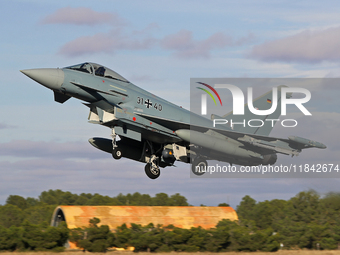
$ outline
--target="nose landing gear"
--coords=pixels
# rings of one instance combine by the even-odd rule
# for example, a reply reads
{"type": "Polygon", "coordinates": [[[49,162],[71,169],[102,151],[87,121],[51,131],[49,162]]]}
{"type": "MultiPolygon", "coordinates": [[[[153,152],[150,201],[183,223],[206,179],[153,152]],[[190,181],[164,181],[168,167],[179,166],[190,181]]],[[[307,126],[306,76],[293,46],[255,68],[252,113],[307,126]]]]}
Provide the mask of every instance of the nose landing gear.
{"type": "Polygon", "coordinates": [[[112,151],[112,156],[113,158],[118,160],[119,159],[122,157],[122,151],[117,145],[116,141],[117,135],[116,135],[114,127],[112,129],[112,135],[111,133],[112,141],[112,146],[113,150],[112,151]]]}
{"type": "Polygon", "coordinates": [[[120,149],[117,147],[115,147],[112,152],[112,156],[113,158],[118,160],[119,159],[122,157],[122,153],[121,149],[120,149]]]}

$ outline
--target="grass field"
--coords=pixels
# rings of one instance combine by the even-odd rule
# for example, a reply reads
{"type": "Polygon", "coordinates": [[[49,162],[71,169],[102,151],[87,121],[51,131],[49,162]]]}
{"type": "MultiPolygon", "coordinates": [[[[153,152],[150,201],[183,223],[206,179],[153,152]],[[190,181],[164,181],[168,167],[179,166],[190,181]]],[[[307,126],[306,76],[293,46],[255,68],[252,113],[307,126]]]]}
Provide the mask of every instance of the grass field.
{"type": "MultiPolygon", "coordinates": [[[[214,253],[209,252],[187,253],[183,252],[179,253],[178,252],[162,253],[153,253],[141,252],[137,254],[144,255],[172,255],[176,254],[181,255],[196,255],[200,254],[205,255],[269,255],[273,254],[278,255],[340,255],[340,250],[325,251],[307,250],[282,250],[284,251],[272,252],[236,252],[214,253]]],[[[58,254],[63,255],[82,255],[85,253],[81,251],[69,251],[60,253],[48,252],[6,252],[0,253],[2,255],[54,255],[58,254]]],[[[92,253],[90,254],[103,255],[134,255],[137,253],[129,252],[123,252],[111,251],[113,252],[101,253],[92,253]]],[[[88,253],[90,252],[85,252],[88,253]]]]}

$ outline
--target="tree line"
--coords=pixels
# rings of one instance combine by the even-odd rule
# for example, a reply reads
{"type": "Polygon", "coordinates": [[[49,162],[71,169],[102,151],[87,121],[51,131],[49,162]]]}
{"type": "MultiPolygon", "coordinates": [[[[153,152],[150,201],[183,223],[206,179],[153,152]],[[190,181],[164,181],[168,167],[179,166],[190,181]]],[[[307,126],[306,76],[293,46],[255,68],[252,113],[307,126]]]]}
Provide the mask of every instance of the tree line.
{"type": "Polygon", "coordinates": [[[271,230],[260,230],[249,232],[248,228],[230,220],[223,220],[218,223],[215,228],[209,229],[204,229],[200,227],[185,229],[179,228],[172,225],[167,226],[155,225],[151,223],[145,226],[132,223],[129,228],[125,223],[121,226],[113,233],[109,231],[109,227],[105,225],[98,226],[100,220],[95,218],[90,221],[89,227],[71,229],[69,240],[76,243],[78,247],[91,252],[104,252],[110,247],[117,247],[126,248],[130,246],[134,247],[136,252],[170,252],[174,251],[179,252],[203,252],[248,251],[275,251],[279,249],[278,236],[273,235],[271,230]]]}
{"type": "Polygon", "coordinates": [[[26,198],[18,195],[10,195],[7,199],[5,205],[0,205],[0,226],[7,228],[14,226],[18,227],[26,220],[32,224],[50,223],[54,209],[59,205],[89,205],[93,206],[108,205],[114,206],[115,205],[155,206],[187,206],[189,205],[186,198],[178,193],[170,196],[164,193],[158,193],[153,197],[147,194],[141,194],[138,192],[131,194],[123,195],[121,193],[114,197],[105,196],[98,194],[83,193],[79,195],[57,189],[55,190],[43,191],[38,198],[34,198],[30,197],[26,198]]]}
{"type": "Polygon", "coordinates": [[[257,202],[249,196],[245,196],[237,207],[237,211],[240,223],[250,229],[256,229],[261,230],[270,229],[279,236],[279,241],[283,248],[292,249],[325,249],[327,250],[340,248],[340,193],[329,193],[322,197],[316,191],[310,190],[298,193],[295,197],[288,200],[282,200],[276,199],[269,201],[257,202]]]}
{"type": "MultiPolygon", "coordinates": [[[[159,252],[182,251],[190,252],[197,251],[208,251],[212,252],[229,251],[275,251],[279,249],[337,249],[340,242],[340,193],[330,193],[322,197],[313,190],[301,192],[289,200],[282,200],[276,199],[269,201],[258,202],[249,196],[245,196],[236,208],[239,218],[237,222],[222,220],[212,229],[193,228],[189,229],[183,229],[172,226],[155,226],[151,223],[146,226],[133,224],[129,227],[124,224],[111,233],[108,226],[100,225],[99,219],[92,219],[88,226],[71,230],[62,224],[57,228],[49,226],[53,211],[57,205],[146,205],[189,206],[187,199],[179,194],[169,195],[162,193],[156,194],[153,198],[149,195],[137,193],[110,197],[97,194],[74,194],[57,190],[43,191],[38,198],[25,198],[15,195],[9,196],[5,205],[0,206],[0,250],[52,250],[59,251],[63,250],[63,245],[67,239],[77,243],[79,247],[91,251],[103,251],[112,246],[125,248],[129,246],[135,247],[135,251],[146,251],[159,252]]],[[[225,202],[219,206],[228,206],[225,202]]]]}

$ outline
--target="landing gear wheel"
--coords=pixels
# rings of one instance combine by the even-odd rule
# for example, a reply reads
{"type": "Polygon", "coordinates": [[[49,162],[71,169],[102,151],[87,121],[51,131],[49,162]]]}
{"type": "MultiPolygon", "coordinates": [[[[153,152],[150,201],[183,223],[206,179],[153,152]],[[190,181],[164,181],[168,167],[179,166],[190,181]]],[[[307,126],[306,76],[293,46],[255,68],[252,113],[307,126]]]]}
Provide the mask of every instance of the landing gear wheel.
{"type": "Polygon", "coordinates": [[[145,172],[147,176],[151,179],[155,179],[159,177],[160,175],[160,171],[159,167],[155,167],[151,165],[153,164],[147,163],[145,166],[145,172]]]}
{"type": "Polygon", "coordinates": [[[207,170],[208,164],[206,160],[197,158],[197,159],[194,160],[192,164],[192,168],[191,169],[194,174],[200,176],[204,174],[207,170]]]}
{"type": "Polygon", "coordinates": [[[117,147],[113,149],[112,154],[113,158],[118,160],[119,159],[122,157],[122,151],[117,147]]]}

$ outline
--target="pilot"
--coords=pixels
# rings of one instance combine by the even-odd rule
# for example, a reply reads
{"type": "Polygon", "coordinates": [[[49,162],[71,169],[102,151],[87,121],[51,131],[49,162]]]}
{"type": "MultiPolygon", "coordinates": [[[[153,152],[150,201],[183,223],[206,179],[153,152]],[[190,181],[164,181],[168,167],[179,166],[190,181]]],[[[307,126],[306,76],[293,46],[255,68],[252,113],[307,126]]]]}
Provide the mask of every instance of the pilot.
{"type": "Polygon", "coordinates": [[[101,67],[98,68],[95,73],[96,76],[100,76],[104,77],[105,72],[105,68],[101,66],[101,67]]]}
{"type": "Polygon", "coordinates": [[[81,65],[79,69],[79,70],[84,72],[89,73],[91,74],[92,72],[92,67],[87,63],[85,63],[81,65]]]}

